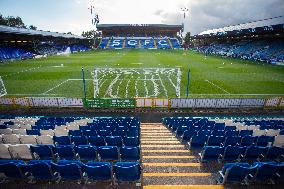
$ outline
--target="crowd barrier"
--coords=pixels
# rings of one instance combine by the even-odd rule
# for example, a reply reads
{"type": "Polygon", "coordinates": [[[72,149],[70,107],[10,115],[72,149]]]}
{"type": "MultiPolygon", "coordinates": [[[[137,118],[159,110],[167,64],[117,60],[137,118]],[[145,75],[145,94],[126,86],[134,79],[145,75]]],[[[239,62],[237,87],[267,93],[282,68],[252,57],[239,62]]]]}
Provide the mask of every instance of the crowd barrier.
{"type": "Polygon", "coordinates": [[[268,99],[260,98],[177,98],[169,99],[147,98],[123,99],[113,99],[109,98],[105,99],[86,99],[88,100],[77,98],[41,97],[26,97],[16,98],[2,97],[0,100],[0,105],[24,106],[25,107],[74,107],[97,108],[162,108],[175,109],[198,108],[277,108],[284,107],[284,98],[279,97],[277,98],[266,98],[268,99]]]}

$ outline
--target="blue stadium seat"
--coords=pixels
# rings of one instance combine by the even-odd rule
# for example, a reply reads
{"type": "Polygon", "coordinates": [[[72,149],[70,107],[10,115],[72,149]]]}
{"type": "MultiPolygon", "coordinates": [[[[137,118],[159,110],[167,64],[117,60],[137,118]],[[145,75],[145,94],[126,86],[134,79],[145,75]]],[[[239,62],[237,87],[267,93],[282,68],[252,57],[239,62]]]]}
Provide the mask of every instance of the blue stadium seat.
{"type": "Polygon", "coordinates": [[[213,135],[209,136],[209,137],[206,143],[207,146],[218,146],[223,145],[225,138],[224,136],[211,136],[213,135]]]}
{"type": "Polygon", "coordinates": [[[38,158],[42,160],[50,160],[54,159],[54,153],[53,155],[54,147],[51,145],[32,145],[31,144],[30,149],[36,159],[38,159],[38,158]]]}
{"type": "Polygon", "coordinates": [[[122,141],[122,137],[120,136],[107,136],[106,135],[105,140],[108,146],[116,146],[121,147],[123,145],[122,141]]]}
{"type": "Polygon", "coordinates": [[[215,123],[214,127],[212,128],[215,130],[217,130],[222,131],[220,130],[224,131],[225,129],[225,123],[215,123]]]}
{"type": "Polygon", "coordinates": [[[20,168],[21,164],[20,162],[6,162],[8,163],[4,163],[0,164],[0,173],[4,174],[8,179],[19,180],[24,178],[24,176],[20,168]]]}
{"type": "Polygon", "coordinates": [[[273,164],[275,163],[270,163],[256,162],[258,163],[254,163],[253,165],[258,167],[253,179],[253,182],[260,183],[265,183],[263,184],[271,183],[275,183],[272,180],[276,177],[277,169],[277,165],[273,164]]]}
{"type": "Polygon", "coordinates": [[[88,139],[89,144],[95,146],[105,146],[106,144],[104,138],[101,136],[89,136],[88,139]]]}
{"type": "Polygon", "coordinates": [[[120,155],[121,155],[120,157],[122,161],[136,161],[140,160],[140,148],[138,147],[124,146],[120,148],[120,155]]]}
{"type": "Polygon", "coordinates": [[[284,148],[273,146],[271,148],[270,146],[266,155],[266,159],[273,161],[277,160],[278,161],[283,162],[284,160],[284,148]]]}
{"type": "Polygon", "coordinates": [[[240,130],[239,132],[239,136],[243,137],[246,136],[251,136],[253,134],[253,130],[240,130]]]}
{"type": "Polygon", "coordinates": [[[244,136],[241,141],[241,146],[250,146],[254,145],[258,137],[256,136],[244,136]]]}
{"type": "Polygon", "coordinates": [[[274,136],[259,136],[257,140],[256,145],[261,146],[268,146],[269,142],[270,144],[274,142],[274,136]]]}
{"type": "Polygon", "coordinates": [[[181,137],[183,135],[184,131],[188,130],[189,129],[188,126],[179,126],[175,132],[177,137],[181,137]]]}
{"type": "Polygon", "coordinates": [[[88,136],[97,136],[98,135],[96,131],[94,130],[83,130],[83,135],[88,136]]]}
{"type": "Polygon", "coordinates": [[[56,181],[59,182],[62,180],[68,180],[77,181],[81,181],[82,179],[82,173],[80,168],[77,164],[73,163],[64,165],[59,165],[52,163],[51,164],[52,171],[56,173],[55,176],[56,181]]]}
{"type": "Polygon", "coordinates": [[[120,163],[116,163],[113,168],[114,168],[114,170],[116,181],[121,182],[129,182],[138,181],[140,180],[141,172],[141,167],[139,163],[131,162],[118,162],[120,163]]]}
{"type": "MultiPolygon", "coordinates": [[[[228,183],[236,183],[240,184],[241,183],[245,184],[248,183],[248,179],[249,175],[251,175],[257,170],[257,166],[251,168],[249,164],[244,164],[234,163],[232,164],[225,164],[222,170],[223,171],[219,171],[220,176],[219,183],[225,184],[228,183]]],[[[251,180],[251,177],[250,178],[251,180]]]]}
{"type": "Polygon", "coordinates": [[[91,130],[91,126],[89,125],[85,125],[87,126],[79,126],[79,129],[83,132],[87,130],[91,130]]]}
{"type": "Polygon", "coordinates": [[[99,136],[106,137],[107,136],[111,136],[112,135],[110,130],[98,130],[97,132],[99,136]]]}
{"type": "Polygon", "coordinates": [[[264,159],[268,149],[267,147],[255,146],[250,146],[248,147],[247,148],[245,154],[242,160],[257,160],[264,159]]]}
{"type": "Polygon", "coordinates": [[[93,161],[97,159],[97,155],[96,148],[95,146],[87,145],[80,145],[76,147],[75,146],[75,150],[77,154],[75,155],[78,156],[80,160],[93,160],[93,161]]]}
{"type": "Polygon", "coordinates": [[[68,135],[73,136],[82,136],[82,134],[83,134],[81,130],[69,130],[68,135]]]}
{"type": "Polygon", "coordinates": [[[56,146],[55,149],[56,154],[55,154],[57,158],[62,159],[73,160],[75,158],[75,154],[73,150],[73,147],[70,145],[59,145],[61,146],[56,146]]]}
{"type": "Polygon", "coordinates": [[[71,136],[71,140],[72,144],[77,145],[87,145],[88,143],[86,136],[71,136]]]}
{"type": "Polygon", "coordinates": [[[230,161],[239,160],[241,159],[242,155],[244,155],[246,148],[242,146],[227,146],[225,149],[224,154],[222,156],[222,160],[226,161],[230,161]]]}
{"type": "Polygon", "coordinates": [[[190,147],[202,147],[204,146],[206,141],[207,141],[208,137],[207,135],[194,135],[191,139],[189,143],[190,147]]]}
{"type": "Polygon", "coordinates": [[[223,153],[224,151],[224,147],[214,146],[205,146],[202,151],[199,155],[200,157],[202,162],[213,160],[218,160],[223,153]]]}
{"type": "Polygon", "coordinates": [[[125,137],[123,138],[123,142],[125,146],[131,146],[136,147],[134,146],[139,146],[139,139],[136,135],[136,137],[125,137]]]}
{"type": "Polygon", "coordinates": [[[71,144],[70,137],[68,136],[53,136],[54,144],[57,145],[70,145],[71,144]]]}
{"type": "Polygon", "coordinates": [[[103,181],[112,180],[112,166],[110,162],[89,162],[82,166],[82,170],[83,170],[85,175],[86,175],[88,180],[91,179],[89,180],[99,181],[103,181]]]}
{"type": "Polygon", "coordinates": [[[191,130],[188,130],[184,131],[184,132],[182,136],[182,141],[189,141],[193,136],[197,134],[197,131],[191,130]]]}
{"type": "Polygon", "coordinates": [[[117,161],[119,160],[118,147],[116,146],[101,146],[99,147],[98,148],[98,154],[100,158],[101,161],[117,161]]]}
{"type": "Polygon", "coordinates": [[[30,129],[32,130],[27,129],[26,131],[27,135],[36,135],[40,136],[40,130],[34,129],[30,129]]]}
{"type": "Polygon", "coordinates": [[[236,130],[229,130],[225,132],[225,136],[227,137],[234,136],[238,136],[239,134],[240,133],[236,130]]]}
{"type": "Polygon", "coordinates": [[[225,135],[225,131],[223,130],[213,130],[211,133],[211,135],[216,136],[224,136],[225,135]]]}
{"type": "Polygon", "coordinates": [[[229,136],[231,137],[226,137],[225,141],[223,145],[226,146],[232,145],[230,146],[239,145],[241,142],[242,138],[238,136],[229,136]]]}
{"type": "Polygon", "coordinates": [[[225,131],[237,130],[237,127],[235,126],[226,126],[225,129],[225,131]]]}
{"type": "Polygon", "coordinates": [[[21,165],[21,169],[24,175],[31,179],[30,180],[30,181],[37,180],[48,180],[50,181],[54,179],[54,177],[51,168],[50,164],[49,164],[45,162],[36,162],[38,163],[34,163],[25,165],[21,165]]]}

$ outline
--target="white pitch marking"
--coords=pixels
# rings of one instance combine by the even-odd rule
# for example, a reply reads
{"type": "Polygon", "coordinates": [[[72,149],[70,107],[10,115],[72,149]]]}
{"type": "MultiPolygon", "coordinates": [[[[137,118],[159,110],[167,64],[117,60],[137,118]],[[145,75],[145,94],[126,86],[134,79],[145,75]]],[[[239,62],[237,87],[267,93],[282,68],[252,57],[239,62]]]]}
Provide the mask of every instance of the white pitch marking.
{"type": "Polygon", "coordinates": [[[168,95],[167,91],[165,87],[159,74],[157,74],[158,76],[164,91],[165,91],[166,99],[168,96],[168,95]]]}
{"type": "Polygon", "coordinates": [[[217,85],[212,82],[208,81],[210,80],[204,80],[207,82],[211,84],[224,92],[228,94],[231,94],[229,92],[217,85]]]}
{"type": "Polygon", "coordinates": [[[50,89],[43,93],[41,94],[45,94],[51,91],[65,83],[69,81],[69,79],[66,80],[60,83],[54,87],[50,89]]]}
{"type": "Polygon", "coordinates": [[[110,97],[115,98],[117,97],[115,96],[113,96],[112,93],[112,88],[114,84],[118,81],[118,79],[121,75],[122,74],[117,74],[116,78],[112,80],[112,81],[109,86],[104,96],[105,97],[106,97],[108,93],[110,97]]]}
{"type": "Polygon", "coordinates": [[[130,79],[128,79],[126,87],[125,98],[129,97],[128,96],[128,89],[130,81],[130,79]]]}
{"type": "MultiPolygon", "coordinates": [[[[82,81],[82,79],[68,79],[68,81],[82,81]]],[[[84,79],[87,81],[94,80],[92,79],[84,79]]]]}
{"type": "Polygon", "coordinates": [[[149,96],[149,92],[147,86],[147,82],[146,84],[147,80],[146,82],[147,78],[147,75],[145,75],[144,83],[144,87],[146,92],[146,98],[150,97],[149,96]]]}

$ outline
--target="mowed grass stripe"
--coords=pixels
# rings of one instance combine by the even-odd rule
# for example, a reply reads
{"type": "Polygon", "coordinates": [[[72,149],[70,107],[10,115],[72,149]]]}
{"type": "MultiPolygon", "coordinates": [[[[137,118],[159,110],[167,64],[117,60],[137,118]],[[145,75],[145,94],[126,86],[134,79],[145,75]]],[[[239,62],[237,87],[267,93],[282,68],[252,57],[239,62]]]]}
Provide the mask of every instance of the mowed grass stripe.
{"type": "Polygon", "coordinates": [[[199,163],[143,163],[144,166],[155,167],[173,167],[171,166],[176,167],[199,167],[202,165],[199,163]]]}
{"type": "Polygon", "coordinates": [[[224,186],[222,185],[146,185],[148,186],[143,186],[143,189],[224,189],[224,186]]]}
{"type": "Polygon", "coordinates": [[[207,177],[212,175],[212,173],[143,173],[143,177],[207,177]]]}
{"type": "Polygon", "coordinates": [[[196,157],[194,156],[166,156],[160,155],[162,156],[142,156],[143,159],[192,159],[196,157]]]}
{"type": "Polygon", "coordinates": [[[163,153],[187,153],[191,151],[189,150],[146,150],[142,149],[142,153],[144,152],[148,152],[163,153]]]}

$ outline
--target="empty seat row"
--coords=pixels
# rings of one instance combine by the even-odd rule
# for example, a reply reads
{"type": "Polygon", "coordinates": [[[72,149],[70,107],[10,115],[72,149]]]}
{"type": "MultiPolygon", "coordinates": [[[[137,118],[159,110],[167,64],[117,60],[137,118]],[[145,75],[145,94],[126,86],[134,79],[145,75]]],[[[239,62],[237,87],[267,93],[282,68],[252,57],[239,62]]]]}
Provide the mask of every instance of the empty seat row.
{"type": "Polygon", "coordinates": [[[126,146],[119,148],[116,146],[100,146],[98,147],[90,145],[80,145],[76,146],[70,145],[62,145],[58,146],[48,145],[26,145],[22,144],[14,145],[5,145],[1,144],[0,147],[0,159],[19,159],[23,160],[36,159],[50,160],[63,159],[73,160],[74,159],[79,159],[85,161],[85,160],[102,161],[102,160],[107,161],[120,161],[118,160],[126,161],[124,160],[131,161],[138,161],[140,158],[140,148],[136,147],[126,146]]]}
{"type": "Polygon", "coordinates": [[[139,130],[138,127],[134,126],[129,129],[125,130],[121,129],[111,130],[110,129],[104,130],[91,130],[87,128],[89,127],[83,127],[87,129],[75,130],[70,130],[64,129],[64,127],[62,127],[63,129],[58,129],[61,128],[61,127],[57,127],[56,129],[41,130],[35,129],[0,129],[0,134],[13,134],[32,135],[42,135],[61,136],[65,136],[69,135],[78,136],[98,136],[96,135],[103,136],[131,136],[135,135],[135,136],[139,134],[139,130]]]}
{"type": "Polygon", "coordinates": [[[191,148],[197,147],[210,146],[227,146],[231,145],[236,146],[234,145],[249,146],[255,145],[258,146],[271,146],[273,143],[275,139],[273,136],[258,136],[260,137],[254,136],[246,136],[242,137],[238,136],[227,136],[229,137],[221,136],[217,136],[199,135],[198,134],[190,137],[188,144],[191,148]]]}
{"type": "Polygon", "coordinates": [[[220,176],[218,180],[220,184],[234,183],[241,184],[268,184],[283,183],[284,175],[284,163],[265,162],[257,162],[251,165],[247,163],[229,163],[225,164],[223,168],[219,173],[220,176]]]}
{"type": "Polygon", "coordinates": [[[234,161],[239,160],[237,161],[257,160],[278,161],[284,161],[284,148],[276,147],[269,147],[251,146],[247,147],[243,146],[229,146],[225,147],[215,146],[207,146],[205,147],[204,147],[201,153],[199,153],[200,158],[202,162],[213,160],[224,161],[234,161]]]}
{"type": "Polygon", "coordinates": [[[138,136],[129,137],[113,136],[108,136],[104,137],[100,136],[87,136],[89,137],[83,136],[55,136],[43,135],[39,136],[33,135],[18,135],[12,134],[14,135],[0,135],[0,143],[7,144],[47,144],[64,145],[68,145],[72,144],[77,145],[85,145],[89,144],[97,146],[111,145],[112,146],[118,146],[120,147],[124,145],[127,146],[138,146],[140,145],[140,141],[138,137],[138,136]]]}
{"type": "Polygon", "coordinates": [[[185,134],[190,133],[202,134],[220,136],[263,136],[275,136],[280,135],[282,134],[280,130],[238,130],[234,128],[236,127],[231,126],[229,126],[225,127],[229,129],[225,130],[214,130],[206,129],[208,130],[201,129],[197,127],[193,127],[189,128],[186,126],[179,126],[176,131],[174,131],[177,137],[183,137],[185,134]]]}
{"type": "Polygon", "coordinates": [[[43,160],[32,160],[27,163],[20,161],[8,161],[10,160],[2,161],[0,159],[0,172],[4,179],[13,181],[16,180],[25,181],[30,183],[38,181],[52,181],[58,183],[62,181],[77,181],[80,183],[87,183],[91,181],[129,182],[139,181],[141,174],[141,167],[139,163],[135,162],[118,162],[112,166],[112,164],[108,162],[88,162],[85,164],[79,161],[67,161],[65,160],[55,163],[51,161],[43,160]]]}

